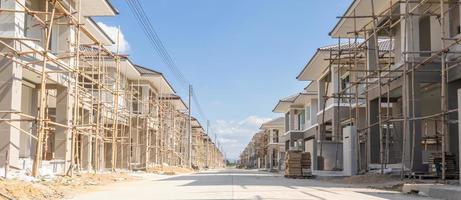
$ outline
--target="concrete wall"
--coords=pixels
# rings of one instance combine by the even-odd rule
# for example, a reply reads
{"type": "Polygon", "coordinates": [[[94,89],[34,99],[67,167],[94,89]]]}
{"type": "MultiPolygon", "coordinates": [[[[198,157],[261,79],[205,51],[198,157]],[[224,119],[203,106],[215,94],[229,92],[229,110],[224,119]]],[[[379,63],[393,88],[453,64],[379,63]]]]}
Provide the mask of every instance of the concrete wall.
{"type": "MultiPolygon", "coordinates": [[[[22,94],[21,99],[24,100],[21,105],[21,109],[23,113],[33,116],[37,116],[38,106],[37,104],[38,92],[36,89],[29,86],[23,84],[22,90],[22,94]]],[[[29,136],[25,134],[20,134],[20,158],[30,158],[34,155],[35,151],[36,140],[29,136]]],[[[36,130],[36,126],[34,122],[30,121],[21,122],[21,129],[26,131],[35,136],[36,130]]]]}
{"type": "MultiPolygon", "coordinates": [[[[323,148],[322,153],[323,161],[323,168],[319,168],[319,170],[332,171],[336,168],[337,169],[342,169],[343,167],[343,147],[342,143],[339,143],[324,141],[322,145],[324,147],[321,147],[320,142],[317,146],[317,155],[320,156],[320,148],[323,148]]],[[[321,163],[318,165],[322,165],[321,163]]]]}

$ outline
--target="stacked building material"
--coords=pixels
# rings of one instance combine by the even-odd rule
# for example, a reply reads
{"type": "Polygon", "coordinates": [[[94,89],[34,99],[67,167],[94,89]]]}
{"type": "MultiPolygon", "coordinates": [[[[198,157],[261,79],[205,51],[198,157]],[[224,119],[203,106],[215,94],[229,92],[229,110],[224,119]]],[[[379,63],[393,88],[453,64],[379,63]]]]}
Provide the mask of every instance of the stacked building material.
{"type": "MultiPolygon", "coordinates": [[[[431,171],[437,175],[438,176],[442,175],[441,174],[442,162],[442,154],[439,152],[435,153],[431,153],[429,157],[429,163],[431,171]]],[[[456,171],[456,157],[455,155],[450,153],[446,153],[445,156],[445,163],[446,174],[450,176],[450,175],[454,175],[456,171]]]]}
{"type": "Polygon", "coordinates": [[[295,150],[291,150],[287,152],[286,151],[285,168],[285,177],[293,178],[297,178],[302,177],[302,167],[301,163],[302,153],[303,152],[295,150]]]}
{"type": "Polygon", "coordinates": [[[301,162],[302,176],[307,177],[308,177],[312,176],[311,165],[311,154],[309,152],[305,152],[301,154],[301,162]]]}

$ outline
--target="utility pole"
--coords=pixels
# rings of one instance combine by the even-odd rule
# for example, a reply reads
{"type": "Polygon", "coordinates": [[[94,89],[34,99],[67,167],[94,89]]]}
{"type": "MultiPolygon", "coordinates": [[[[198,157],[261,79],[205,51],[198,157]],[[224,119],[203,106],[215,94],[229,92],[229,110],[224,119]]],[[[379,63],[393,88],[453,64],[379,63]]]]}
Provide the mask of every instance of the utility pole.
{"type": "Polygon", "coordinates": [[[192,89],[192,85],[189,85],[189,90],[188,107],[189,108],[188,111],[189,118],[188,129],[188,164],[191,169],[192,167],[192,127],[191,123],[192,119],[191,114],[191,107],[192,89]]]}
{"type": "MultiPolygon", "coordinates": [[[[206,151],[206,167],[208,167],[209,163],[208,165],[209,159],[209,147],[208,142],[205,143],[206,147],[205,145],[206,151]]],[[[209,135],[209,120],[207,120],[206,123],[206,133],[208,137],[207,137],[208,139],[206,140],[210,140],[209,135]]]]}

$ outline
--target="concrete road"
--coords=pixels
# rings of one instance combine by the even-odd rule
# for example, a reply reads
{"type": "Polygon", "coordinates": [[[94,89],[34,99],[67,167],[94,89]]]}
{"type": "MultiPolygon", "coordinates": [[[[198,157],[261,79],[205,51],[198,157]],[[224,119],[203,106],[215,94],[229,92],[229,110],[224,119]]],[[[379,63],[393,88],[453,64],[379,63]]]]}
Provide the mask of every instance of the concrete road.
{"type": "Polygon", "coordinates": [[[408,195],[397,192],[356,187],[349,185],[344,185],[327,183],[323,181],[302,179],[287,179],[275,174],[250,170],[226,169],[227,170],[209,171],[195,174],[172,176],[164,176],[144,174],[142,180],[120,183],[102,187],[95,191],[84,193],[75,197],[76,200],[127,199],[167,199],[190,200],[214,199],[218,200],[229,199],[254,199],[258,200],[271,199],[291,199],[316,200],[339,199],[344,200],[349,199],[353,200],[390,199],[429,199],[413,195],[408,195]]]}

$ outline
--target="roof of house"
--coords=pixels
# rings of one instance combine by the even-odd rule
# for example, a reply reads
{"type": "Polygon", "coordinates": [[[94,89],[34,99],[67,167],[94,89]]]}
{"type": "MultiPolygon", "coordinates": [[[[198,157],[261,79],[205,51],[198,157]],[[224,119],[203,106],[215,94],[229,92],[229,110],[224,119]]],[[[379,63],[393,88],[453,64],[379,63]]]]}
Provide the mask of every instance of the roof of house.
{"type": "Polygon", "coordinates": [[[120,13],[119,12],[112,4],[111,1],[107,0],[82,0],[81,2],[82,16],[114,16],[120,13]]]}
{"type": "MultiPolygon", "coordinates": [[[[343,43],[339,45],[338,44],[325,46],[323,47],[318,48],[318,51],[340,51],[338,50],[344,51],[353,50],[359,47],[363,43],[359,42],[355,42],[357,43],[343,43]]],[[[382,51],[389,51],[392,43],[391,44],[391,40],[387,39],[383,39],[378,41],[379,50],[382,51]]]]}
{"type": "Polygon", "coordinates": [[[285,113],[289,109],[291,105],[295,104],[298,105],[302,105],[304,104],[311,99],[317,97],[318,93],[316,92],[311,92],[303,91],[303,92],[295,94],[285,98],[281,99],[276,105],[273,110],[273,112],[278,113],[285,113]]]}
{"type": "MultiPolygon", "coordinates": [[[[142,76],[149,78],[150,77],[160,77],[162,81],[159,83],[164,84],[165,84],[168,89],[173,93],[177,93],[176,92],[171,84],[162,73],[152,69],[138,65],[134,65],[136,69],[141,75],[142,76]]],[[[157,89],[159,89],[158,87],[157,89]]]]}
{"type": "Polygon", "coordinates": [[[160,99],[163,100],[172,101],[174,105],[175,106],[180,110],[187,110],[188,108],[186,104],[184,102],[181,97],[175,94],[161,94],[161,95],[160,99]]]}
{"type": "Polygon", "coordinates": [[[267,122],[263,123],[260,128],[260,129],[264,129],[274,127],[283,127],[285,122],[285,118],[283,117],[280,117],[276,118],[267,122]]]}
{"type": "MultiPolygon", "coordinates": [[[[320,75],[325,71],[331,61],[327,60],[331,55],[328,53],[340,51],[346,55],[347,51],[356,49],[357,48],[362,48],[359,46],[363,43],[356,42],[358,43],[350,43],[342,44],[330,45],[318,48],[316,53],[310,59],[303,69],[296,78],[301,81],[309,81],[317,79],[315,78],[320,78],[320,75]]],[[[393,40],[386,39],[378,40],[378,50],[384,53],[394,49],[395,45],[394,46],[393,40]]]]}
{"type": "Polygon", "coordinates": [[[161,75],[163,74],[159,72],[152,69],[147,68],[139,65],[135,65],[135,67],[141,74],[146,75],[152,75],[156,76],[161,75]]]}
{"type": "Polygon", "coordinates": [[[340,18],[334,28],[330,31],[329,35],[335,38],[351,38],[356,37],[355,32],[367,27],[370,28],[373,24],[370,22],[374,19],[368,16],[377,15],[383,15],[391,8],[391,4],[393,9],[398,9],[397,5],[399,4],[399,0],[354,0],[348,8],[340,18]]]}

